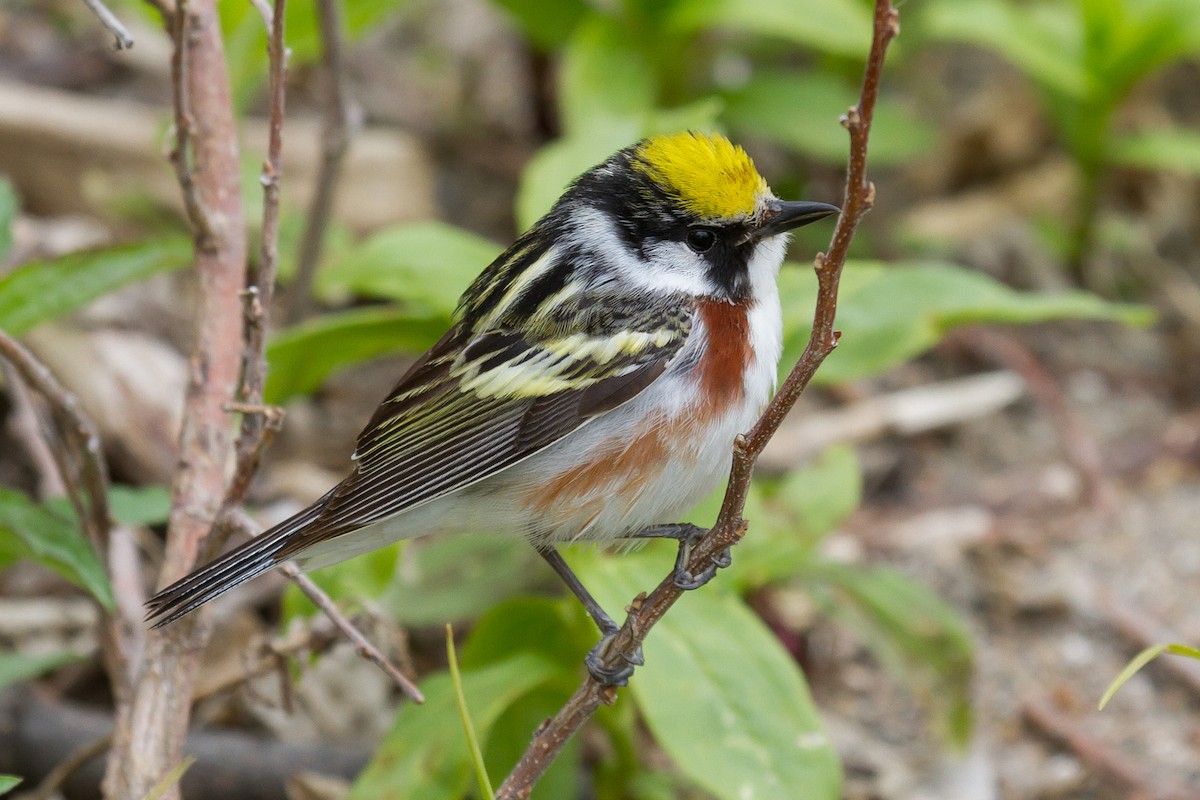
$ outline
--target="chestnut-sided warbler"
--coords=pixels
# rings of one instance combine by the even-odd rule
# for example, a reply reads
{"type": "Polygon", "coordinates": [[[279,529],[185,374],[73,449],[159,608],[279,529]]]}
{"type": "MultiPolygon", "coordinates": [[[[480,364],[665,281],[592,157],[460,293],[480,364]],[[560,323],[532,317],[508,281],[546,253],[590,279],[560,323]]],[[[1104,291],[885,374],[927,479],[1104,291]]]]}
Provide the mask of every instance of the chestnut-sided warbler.
{"type": "MultiPolygon", "coordinates": [[[[227,590],[290,559],[307,568],[328,565],[406,538],[442,531],[492,531],[524,537],[540,552],[579,598],[607,637],[618,627],[575,578],[555,548],[566,542],[666,537],[680,542],[674,577],[678,586],[695,589],[729,561],[726,553],[697,576],[686,572],[689,549],[703,530],[673,521],[713,490],[730,468],[733,438],[753,424],[774,387],[781,350],[781,313],[775,280],[786,250],[787,231],[839,212],[831,204],[778,201],[745,152],[718,134],[687,133],[650,138],[620,151],[578,178],[547,214],[482,272],[461,298],[452,328],[406,372],[361,432],[349,476],[303,511],[161,591],[148,602],[149,616],[159,625],[173,621],[227,590]]],[[[593,650],[587,662],[592,675],[604,683],[622,684],[633,669],[604,670],[593,650]]]]}

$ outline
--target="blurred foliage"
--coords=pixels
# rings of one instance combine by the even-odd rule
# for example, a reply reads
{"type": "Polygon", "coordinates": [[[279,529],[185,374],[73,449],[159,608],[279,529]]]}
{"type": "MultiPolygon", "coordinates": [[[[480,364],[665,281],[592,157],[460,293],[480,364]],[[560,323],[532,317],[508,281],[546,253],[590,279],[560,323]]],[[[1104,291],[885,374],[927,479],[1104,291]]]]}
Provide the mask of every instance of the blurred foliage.
{"type": "Polygon", "coordinates": [[[1068,259],[1078,269],[1093,243],[1101,177],[1106,169],[1117,164],[1200,173],[1200,135],[1167,129],[1124,133],[1117,130],[1115,114],[1137,85],[1164,66],[1200,55],[1200,0],[1040,0],[1018,4],[1001,0],[934,0],[918,13],[919,27],[934,38],[967,42],[994,50],[1023,71],[1044,92],[1046,111],[1082,175],[1076,207],[1077,220],[1068,259]]]}
{"type": "MultiPolygon", "coordinates": [[[[962,742],[970,728],[971,643],[962,621],[937,595],[893,570],[828,562],[819,546],[861,503],[863,475],[852,447],[835,447],[789,475],[754,482],[745,512],[753,527],[719,582],[680,601],[645,644],[647,662],[631,683],[630,699],[596,715],[609,755],[589,768],[597,800],[667,798],[700,789],[718,798],[792,797],[800,784],[813,799],[838,797],[842,773],[798,665],[744,599],[781,587],[800,588],[846,625],[935,710],[949,739],[962,742]],[[675,772],[649,762],[642,742],[647,730],[675,764],[675,772]]],[[[872,21],[866,0],[625,0],[618,2],[495,0],[536,48],[555,60],[554,98],[561,135],[538,149],[521,176],[514,211],[522,229],[537,220],[577,174],[643,136],[689,128],[726,130],[749,146],[785,153],[790,174],[842,166],[847,144],[836,119],[854,100],[872,21]]],[[[315,573],[313,578],[339,602],[372,596],[403,625],[475,621],[462,647],[461,685],[489,774],[506,775],[534,728],[564,702],[582,677],[582,657],[597,639],[595,628],[572,598],[530,596],[538,576],[549,576],[530,547],[516,539],[470,534],[395,545],[315,573]]],[[[1089,247],[1099,177],[1114,164],[1200,173],[1200,136],[1181,130],[1116,131],[1115,113],[1136,85],[1161,67],[1200,52],[1200,0],[935,0],[912,6],[919,31],[932,38],[988,46],[1021,68],[1046,96],[1047,112],[1084,177],[1074,257],[1089,247]]],[[[312,394],[334,372],[389,352],[417,353],[432,344],[451,321],[458,296],[502,247],[445,223],[395,225],[354,244],[341,230],[313,290],[329,306],[367,300],[380,304],[329,313],[274,334],[269,346],[268,403],[312,394]]],[[[826,384],[870,378],[926,351],[956,326],[984,322],[1019,324],[1074,317],[1144,324],[1149,312],[1080,293],[1024,293],[954,264],[850,262],[843,277],[838,324],[847,333],[816,378],[826,384]]],[[[460,798],[471,791],[472,767],[448,674],[424,678],[425,707],[403,707],[350,797],[460,798]]],[[[21,333],[127,283],[190,263],[186,239],[147,240],[23,266],[0,278],[0,328],[21,333]]],[[[0,490],[0,569],[17,558],[34,558],[111,604],[111,589],[69,506],[0,490]]],[[[617,609],[664,577],[675,554],[670,543],[656,542],[635,553],[571,552],[574,568],[607,608],[617,609]]],[[[235,102],[244,110],[261,91],[266,72],[265,28],[252,3],[220,0],[235,102]]],[[[894,92],[885,92],[878,106],[871,153],[873,166],[898,165],[934,149],[937,131],[894,92]]],[[[807,336],[816,281],[807,267],[786,267],[780,277],[788,368],[807,336]]],[[[317,59],[320,51],[314,0],[291,0],[286,27],[294,64],[317,59]]],[[[137,492],[113,488],[113,515],[129,524],[153,524],[165,518],[170,499],[161,488],[137,492]]],[[[584,760],[577,737],[534,790],[534,798],[576,797],[584,760]]],[[[399,0],[358,0],[343,5],[348,33],[357,36],[403,5],[399,0]]],[[[15,197],[0,185],[0,260],[7,254],[15,197]]],[[[301,217],[287,212],[281,275],[285,277],[301,217]]],[[[53,656],[0,666],[29,676],[55,667],[53,656]]],[[[294,586],[285,593],[284,619],[312,610],[294,586]]],[[[714,520],[722,495],[716,493],[692,513],[697,523],[714,520]]],[[[258,181],[258,165],[246,161],[246,186],[258,181]]],[[[250,193],[246,211],[256,215],[257,195],[250,193]]]]}
{"type": "Polygon", "coordinates": [[[51,671],[66,664],[76,662],[83,657],[79,654],[66,651],[33,654],[10,652],[0,652],[0,689],[25,681],[51,671]]]}
{"type": "Polygon", "coordinates": [[[21,777],[0,774],[0,795],[6,794],[19,785],[22,781],[21,777]]]}

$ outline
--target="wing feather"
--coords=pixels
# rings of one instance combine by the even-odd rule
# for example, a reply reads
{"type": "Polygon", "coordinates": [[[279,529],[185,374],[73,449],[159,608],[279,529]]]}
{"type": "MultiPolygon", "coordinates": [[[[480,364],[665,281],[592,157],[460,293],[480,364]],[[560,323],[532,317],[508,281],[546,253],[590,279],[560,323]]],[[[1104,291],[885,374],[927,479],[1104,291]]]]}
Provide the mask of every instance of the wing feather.
{"type": "Polygon", "coordinates": [[[319,515],[292,538],[277,556],[284,561],[321,541],[352,531],[478,482],[529,457],[592,419],[630,400],[657,379],[682,348],[691,328],[691,312],[677,304],[621,314],[620,330],[602,331],[592,322],[587,333],[562,330],[561,326],[542,338],[534,331],[523,335],[511,330],[487,331],[473,336],[461,327],[453,329],[403,377],[359,437],[355,471],[324,499],[319,515]]]}

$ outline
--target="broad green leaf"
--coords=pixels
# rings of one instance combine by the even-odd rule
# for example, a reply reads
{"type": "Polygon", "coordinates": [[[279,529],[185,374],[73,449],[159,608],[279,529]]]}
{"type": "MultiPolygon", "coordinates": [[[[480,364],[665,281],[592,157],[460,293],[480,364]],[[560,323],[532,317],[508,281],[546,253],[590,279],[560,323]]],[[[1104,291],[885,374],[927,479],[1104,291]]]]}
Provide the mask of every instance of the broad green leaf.
{"type": "Polygon", "coordinates": [[[1104,91],[1085,67],[1083,26],[1069,3],[1034,3],[1018,6],[1003,0],[943,0],[929,3],[923,10],[920,19],[927,33],[937,38],[971,43],[994,50],[1048,89],[1076,99],[1084,98],[1096,91],[1104,91]]]}
{"type": "MultiPolygon", "coordinates": [[[[1078,291],[1055,293],[1018,292],[981,273],[939,262],[901,262],[887,265],[877,262],[847,262],[839,297],[837,327],[843,333],[838,346],[816,374],[815,380],[828,385],[878,374],[930,348],[955,326],[979,323],[1024,324],[1062,319],[1106,320],[1138,325],[1150,324],[1154,313],[1145,307],[1107,302],[1092,294],[1078,291]]],[[[786,353],[782,362],[785,369],[795,361],[807,340],[815,296],[815,280],[810,269],[788,266],[781,273],[779,281],[784,307],[786,353]]]]}
{"type": "MultiPolygon", "coordinates": [[[[509,597],[528,590],[533,582],[541,580],[549,584],[553,577],[532,548],[520,539],[489,534],[457,534],[419,539],[411,543],[405,553],[402,565],[378,602],[399,622],[406,625],[433,625],[477,618],[509,597]]],[[[468,667],[479,663],[469,641],[463,653],[463,661],[468,667]]]]}
{"type": "MultiPolygon", "coordinates": [[[[800,670],[766,626],[737,597],[711,587],[684,596],[651,631],[644,645],[645,664],[630,680],[632,692],[654,737],[686,776],[722,800],[746,798],[793,800],[801,786],[806,800],[840,797],[841,776],[838,758],[820,722],[800,670]]],[[[577,562],[576,571],[606,609],[621,609],[639,592],[653,589],[668,571],[661,563],[633,554],[610,558],[594,554],[577,562]]]]}
{"type": "Polygon", "coordinates": [[[107,608],[112,608],[114,604],[111,587],[106,573],[91,545],[79,530],[76,520],[71,516],[60,514],[45,506],[36,504],[23,494],[9,489],[0,488],[0,541],[9,540],[0,545],[0,550],[11,552],[15,549],[21,555],[53,570],[86,590],[107,608]]]}
{"type": "Polygon", "coordinates": [[[1104,693],[1098,705],[1098,710],[1103,710],[1107,704],[1119,689],[1131,678],[1147,664],[1163,654],[1180,655],[1200,661],[1200,649],[1181,644],[1160,644],[1146,648],[1133,658],[1112,682],[1104,693]]]}
{"type": "Polygon", "coordinates": [[[6,775],[0,774],[0,795],[8,793],[22,782],[22,778],[12,775],[6,775]]]}
{"type": "Polygon", "coordinates": [[[567,135],[586,135],[609,119],[637,119],[655,107],[656,89],[652,72],[626,31],[606,17],[594,16],[578,27],[564,55],[560,79],[559,94],[563,128],[567,135]]]}
{"type": "Polygon", "coordinates": [[[431,347],[443,333],[448,321],[442,316],[418,317],[402,309],[377,306],[324,315],[280,332],[268,342],[266,354],[270,365],[264,395],[266,403],[278,404],[297,396],[312,393],[332,374],[339,370],[384,354],[400,352],[420,353],[431,347]]]}
{"type": "Polygon", "coordinates": [[[941,713],[941,727],[952,742],[962,745],[969,739],[972,722],[970,688],[974,670],[971,638],[962,619],[955,610],[925,587],[892,570],[827,563],[813,566],[806,577],[806,587],[825,602],[829,612],[851,626],[882,662],[900,672],[928,703],[941,713]]]}
{"type": "Polygon", "coordinates": [[[1155,170],[1177,172],[1192,175],[1200,175],[1200,133],[1188,130],[1158,130],[1120,137],[1113,142],[1109,156],[1111,161],[1119,165],[1155,170]]]}
{"type": "MultiPolygon", "coordinates": [[[[495,776],[507,774],[525,750],[533,730],[562,706],[582,679],[582,657],[595,640],[595,629],[587,619],[582,627],[573,606],[565,605],[574,601],[523,596],[510,599],[495,606],[477,621],[461,651],[463,669],[478,669],[528,652],[557,667],[557,673],[543,686],[522,697],[496,720],[485,754],[489,773],[495,776]]],[[[579,761],[582,754],[577,736],[538,783],[533,794],[534,800],[572,797],[577,792],[579,761]]],[[[522,541],[521,550],[530,550],[522,541]]]]}
{"type": "MultiPolygon", "coordinates": [[[[776,71],[765,71],[757,74],[743,87],[727,95],[724,118],[739,135],[769,137],[801,153],[835,164],[844,164],[848,145],[847,133],[837,121],[856,100],[859,89],[830,74],[819,72],[795,73],[776,71]]],[[[871,157],[873,163],[882,165],[899,163],[929,150],[936,138],[933,128],[907,109],[886,96],[878,101],[872,130],[871,157]]]]}
{"type": "Polygon", "coordinates": [[[6,178],[0,177],[0,265],[6,259],[12,246],[12,223],[19,209],[18,199],[11,183],[6,178]]]}
{"type": "Polygon", "coordinates": [[[0,689],[38,677],[68,663],[79,661],[82,657],[76,653],[63,651],[34,655],[17,652],[0,652],[0,689]]]}
{"type": "Polygon", "coordinates": [[[582,620],[573,598],[517,596],[497,604],[478,619],[462,649],[461,659],[465,669],[478,668],[510,658],[522,653],[532,652],[548,662],[560,665],[560,673],[555,683],[568,694],[577,686],[582,675],[581,666],[584,653],[595,643],[597,636],[594,626],[588,618],[582,620]]]}
{"type": "Polygon", "coordinates": [[[679,3],[673,15],[672,24],[681,33],[691,33],[712,27],[721,27],[735,31],[785,40],[825,53],[860,58],[866,55],[871,41],[872,17],[866,7],[855,0],[687,0],[679,3]]]}
{"type": "Polygon", "coordinates": [[[151,525],[166,522],[171,508],[171,494],[168,488],[160,486],[139,487],[121,486],[112,486],[109,491],[108,500],[111,514],[122,525],[151,525]]]}
{"type": "Polygon", "coordinates": [[[376,233],[329,264],[318,274],[317,291],[322,295],[347,292],[368,297],[401,300],[426,314],[449,317],[456,307],[460,296],[472,282],[502,251],[501,247],[486,239],[459,228],[439,222],[422,222],[398,226],[376,233]]]}
{"type": "Polygon", "coordinates": [[[528,39],[543,50],[548,50],[564,44],[580,21],[590,14],[590,10],[585,0],[558,0],[548,3],[543,0],[494,0],[495,4],[507,11],[517,22],[528,39]]]}
{"type": "MultiPolygon", "coordinates": [[[[455,693],[448,674],[440,673],[423,681],[422,690],[427,700],[422,706],[406,705],[400,709],[391,729],[351,789],[346,800],[407,800],[414,797],[423,800],[461,800],[471,783],[471,770],[467,745],[456,709],[455,693]]],[[[521,697],[543,685],[555,674],[556,667],[535,656],[526,654],[480,669],[463,671],[462,676],[464,692],[474,725],[486,749],[495,721],[521,697]]]]}
{"type": "Polygon", "coordinates": [[[182,238],[152,240],[109,248],[75,253],[53,260],[26,263],[0,279],[0,328],[13,335],[23,334],[40,323],[66,315],[102,295],[155,274],[184,267],[192,262],[191,243],[182,238]]]}

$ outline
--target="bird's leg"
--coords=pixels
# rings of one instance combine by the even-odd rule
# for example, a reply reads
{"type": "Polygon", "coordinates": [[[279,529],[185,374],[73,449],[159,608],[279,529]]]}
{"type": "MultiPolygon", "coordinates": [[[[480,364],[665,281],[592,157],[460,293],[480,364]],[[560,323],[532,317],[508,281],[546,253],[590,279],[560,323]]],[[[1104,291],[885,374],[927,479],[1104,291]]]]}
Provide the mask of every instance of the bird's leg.
{"type": "Polygon", "coordinates": [[[675,539],[678,543],[678,552],[672,575],[673,581],[681,590],[691,590],[703,586],[713,578],[719,568],[728,567],[731,563],[731,554],[728,548],[712,556],[711,564],[694,576],[687,568],[693,548],[708,531],[704,528],[688,523],[658,525],[643,529],[633,534],[629,538],[641,539],[662,538],[675,539]]]}
{"type": "Polygon", "coordinates": [[[606,651],[608,644],[620,628],[582,584],[556,549],[547,545],[537,547],[537,551],[550,565],[580,602],[597,625],[602,635],[600,642],[590,651],[585,659],[585,665],[593,679],[604,686],[625,686],[632,675],[635,667],[645,664],[640,646],[632,656],[625,656],[626,665],[618,668],[605,667],[602,658],[606,651]]]}

